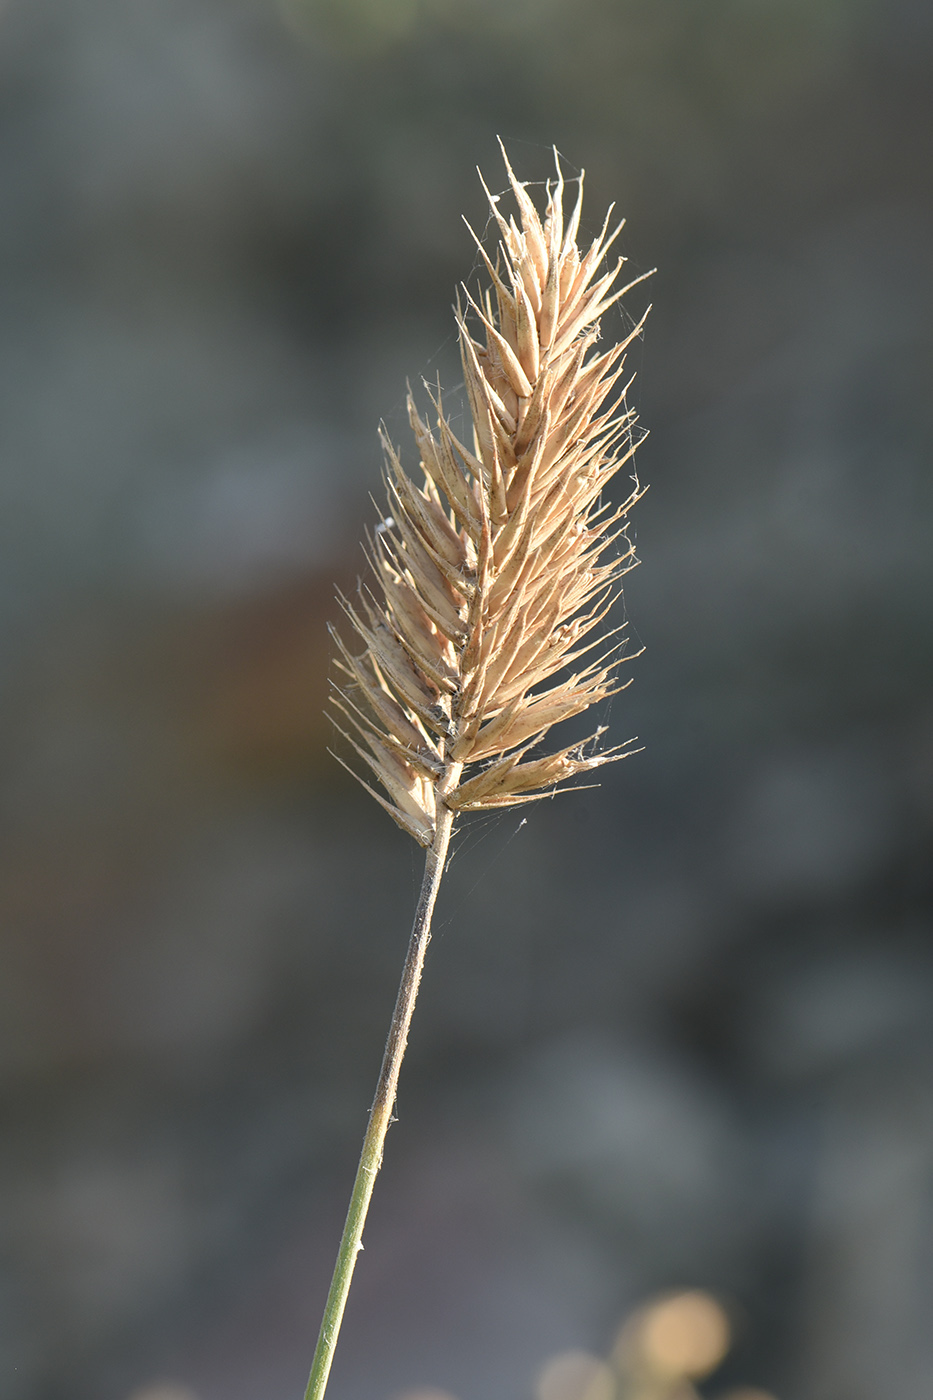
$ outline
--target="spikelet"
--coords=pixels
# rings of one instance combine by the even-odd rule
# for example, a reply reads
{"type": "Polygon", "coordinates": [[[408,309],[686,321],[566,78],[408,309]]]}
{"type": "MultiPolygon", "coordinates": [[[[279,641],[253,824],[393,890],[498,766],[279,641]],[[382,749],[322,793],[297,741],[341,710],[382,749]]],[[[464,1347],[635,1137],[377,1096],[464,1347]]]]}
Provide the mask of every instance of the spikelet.
{"type": "Polygon", "coordinates": [[[624,641],[607,648],[605,636],[592,641],[619,592],[618,580],[637,561],[625,532],[627,515],[641,494],[637,481],[625,504],[613,509],[602,502],[603,487],[636,452],[636,417],[619,385],[626,346],[642,331],[644,316],[621,344],[596,353],[600,316],[643,277],[616,289],[623,258],[606,268],[605,258],[623,224],[609,233],[611,208],[598,237],[582,254],[577,244],[582,194],[582,173],[572,213],[564,222],[562,172],[549,184],[543,224],[524,184],[517,180],[502,150],[519,220],[502,216],[498,197],[486,192],[501,237],[495,264],[476,239],[492,287],[477,301],[464,286],[456,315],[464,378],[473,427],[472,446],[459,441],[444,413],[439,389],[432,397],[434,428],[421,419],[410,394],[407,408],[420,457],[422,482],[412,481],[383,431],[388,512],[367,543],[372,577],[360,587],[357,601],[340,600],[362,650],[350,649],[336,632],[335,723],[387,795],[355,775],[404,830],[429,847],[441,803],[455,812],[507,807],[548,795],[566,781],[631,752],[628,746],[597,750],[601,729],[583,743],[541,755],[536,748],[551,728],[623,689],[616,675],[624,641]]]}

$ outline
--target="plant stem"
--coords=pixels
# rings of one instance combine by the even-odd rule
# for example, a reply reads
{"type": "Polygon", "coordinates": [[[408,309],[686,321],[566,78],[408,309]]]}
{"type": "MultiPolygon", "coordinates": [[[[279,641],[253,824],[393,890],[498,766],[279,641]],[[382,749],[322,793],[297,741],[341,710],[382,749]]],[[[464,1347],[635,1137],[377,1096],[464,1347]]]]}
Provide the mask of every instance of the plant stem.
{"type": "Polygon", "coordinates": [[[328,1296],[304,1400],[323,1400],[358,1252],[362,1247],[361,1238],[375,1179],[381,1165],[384,1143],[395,1105],[398,1079],[431,932],[431,921],[455,816],[442,800],[438,805],[435,838],[427,852],[424,875],[413,926],[380,1073],[328,1296]]]}

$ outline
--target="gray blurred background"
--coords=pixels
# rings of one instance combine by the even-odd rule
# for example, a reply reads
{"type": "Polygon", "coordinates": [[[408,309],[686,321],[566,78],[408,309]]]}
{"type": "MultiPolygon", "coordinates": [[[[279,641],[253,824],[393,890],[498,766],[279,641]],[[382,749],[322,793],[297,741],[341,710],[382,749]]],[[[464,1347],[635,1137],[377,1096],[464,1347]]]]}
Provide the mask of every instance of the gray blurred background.
{"type": "Polygon", "coordinates": [[[587,176],[587,233],[616,199],[632,270],[661,269],[629,306],[656,304],[630,362],[645,426],[636,538],[644,564],[626,583],[626,609],[644,654],[608,717],[616,740],[638,735],[646,751],[606,773],[601,788],[463,828],[442,899],[393,1130],[331,1384],[334,1400],[385,1400],[427,1384],[466,1400],[527,1400],[545,1358],[568,1346],[604,1354],[624,1313],[659,1288],[701,1286],[727,1301],[738,1343],[706,1394],[753,1383],[786,1400],[926,1400],[933,1391],[933,956],[930,927],[933,764],[931,487],[933,266],[933,9],[926,0],[7,0],[0,8],[0,345],[2,714],[0,1392],[5,1400],[122,1400],[164,1378],[203,1400],[293,1400],[302,1392],[414,907],[421,856],[325,754],[324,699],[334,581],[353,584],[379,478],[378,419],[413,460],[403,407],[405,377],[459,381],[450,301],[476,260],[460,214],[485,224],[476,163],[500,189],[499,132],[522,178],[546,179],[552,142],[587,176]]]}

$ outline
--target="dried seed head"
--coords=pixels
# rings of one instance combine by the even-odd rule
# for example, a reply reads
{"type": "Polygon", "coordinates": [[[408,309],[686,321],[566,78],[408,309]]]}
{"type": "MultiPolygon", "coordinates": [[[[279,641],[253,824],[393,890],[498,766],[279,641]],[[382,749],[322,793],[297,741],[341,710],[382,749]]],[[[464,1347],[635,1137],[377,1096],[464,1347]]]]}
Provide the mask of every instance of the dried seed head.
{"type": "Polygon", "coordinates": [[[614,510],[601,503],[602,488],[632,458],[640,440],[621,380],[625,348],[642,330],[644,315],[620,345],[596,354],[600,316],[643,277],[616,288],[624,258],[602,273],[604,258],[622,225],[609,234],[609,219],[585,253],[577,248],[583,180],[565,227],[561,168],[548,186],[544,222],[502,152],[520,223],[502,216],[497,195],[486,193],[501,238],[495,261],[476,240],[493,288],[476,297],[464,286],[456,314],[465,386],[474,429],[471,446],[458,440],[443,412],[440,390],[432,400],[437,426],[426,425],[409,395],[409,416],[420,455],[422,485],[412,481],[384,432],[388,509],[368,547],[375,589],[360,587],[360,608],[341,602],[363,650],[355,655],[338,636],[340,686],[334,689],[340,729],[388,795],[363,784],[400,825],[426,847],[432,842],[439,804],[458,811],[511,806],[549,795],[563,782],[631,752],[629,745],[598,751],[601,728],[587,741],[548,755],[530,755],[550,729],[622,689],[617,673],[625,641],[609,646],[597,633],[618,593],[617,582],[637,561],[625,534],[627,514],[642,493],[636,478],[628,500],[614,510]]]}

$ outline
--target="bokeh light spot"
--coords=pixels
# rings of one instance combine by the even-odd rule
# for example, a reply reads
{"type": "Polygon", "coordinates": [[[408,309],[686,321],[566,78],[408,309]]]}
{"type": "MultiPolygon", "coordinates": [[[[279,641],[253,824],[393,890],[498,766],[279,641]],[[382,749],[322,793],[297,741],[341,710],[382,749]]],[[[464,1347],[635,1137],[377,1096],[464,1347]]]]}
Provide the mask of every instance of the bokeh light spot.
{"type": "Polygon", "coordinates": [[[406,1391],[397,1397],[397,1400],[455,1400],[454,1396],[448,1391],[434,1387],[420,1387],[406,1391]]]}
{"type": "Polygon", "coordinates": [[[612,1373],[608,1365],[598,1358],[580,1350],[569,1350],[555,1356],[545,1363],[539,1375],[535,1390],[535,1400],[613,1400],[615,1385],[612,1373]]]}
{"type": "Polygon", "coordinates": [[[624,1369],[634,1363],[659,1376],[696,1378],[706,1376],[719,1365],[729,1348],[730,1342],[729,1322],[721,1305],[708,1294],[698,1290],[680,1293],[658,1300],[638,1312],[623,1329],[615,1350],[616,1359],[624,1369]]]}
{"type": "Polygon", "coordinates": [[[147,1385],[132,1392],[127,1400],[200,1400],[196,1393],[186,1386],[168,1382],[159,1382],[147,1385]]]}

